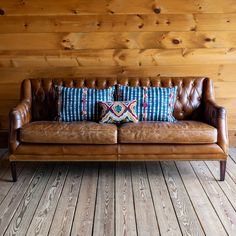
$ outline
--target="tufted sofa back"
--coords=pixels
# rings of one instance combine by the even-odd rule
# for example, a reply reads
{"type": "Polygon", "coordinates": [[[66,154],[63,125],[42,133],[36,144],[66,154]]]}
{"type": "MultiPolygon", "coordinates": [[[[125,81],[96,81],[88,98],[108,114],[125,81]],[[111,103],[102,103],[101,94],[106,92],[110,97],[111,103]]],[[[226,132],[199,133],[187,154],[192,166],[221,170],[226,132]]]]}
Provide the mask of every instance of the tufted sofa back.
{"type": "Polygon", "coordinates": [[[74,87],[79,88],[83,87],[103,89],[117,84],[133,86],[143,86],[166,87],[178,86],[178,93],[174,111],[175,118],[179,120],[194,119],[199,119],[201,115],[203,100],[214,97],[213,92],[213,88],[211,80],[209,78],[199,77],[148,77],[112,78],[110,77],[106,78],[96,77],[90,78],[80,77],[78,78],[69,78],[65,79],[61,78],[53,79],[45,78],[47,79],[34,79],[24,80],[22,84],[21,99],[29,99],[32,103],[32,121],[41,120],[53,120],[57,113],[57,108],[58,100],[55,85],[62,85],[68,87],[74,87]]]}

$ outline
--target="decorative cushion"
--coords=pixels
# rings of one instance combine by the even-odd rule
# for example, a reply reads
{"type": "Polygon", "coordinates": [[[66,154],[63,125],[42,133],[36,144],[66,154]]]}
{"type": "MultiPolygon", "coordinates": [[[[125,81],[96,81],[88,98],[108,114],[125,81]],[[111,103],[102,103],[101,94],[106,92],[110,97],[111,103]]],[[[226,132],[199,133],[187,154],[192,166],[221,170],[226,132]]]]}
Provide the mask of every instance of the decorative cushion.
{"type": "Polygon", "coordinates": [[[99,106],[100,118],[100,122],[103,123],[108,123],[117,124],[121,123],[134,122],[134,123],[138,122],[138,118],[136,113],[136,109],[137,101],[135,100],[133,101],[126,101],[106,102],[98,102],[99,106]]]}
{"type": "Polygon", "coordinates": [[[59,117],[60,115],[60,121],[64,121],[68,122],[73,121],[81,121],[85,120],[90,121],[95,121],[98,119],[97,104],[98,101],[114,101],[114,91],[115,87],[114,86],[110,88],[106,89],[84,88],[69,88],[61,86],[59,89],[60,93],[60,108],[61,106],[59,117]]]}
{"type": "Polygon", "coordinates": [[[150,87],[134,87],[119,85],[118,88],[118,100],[121,101],[137,100],[137,114],[140,121],[161,121],[176,122],[175,118],[173,116],[173,111],[177,93],[177,86],[172,88],[150,87]]]}

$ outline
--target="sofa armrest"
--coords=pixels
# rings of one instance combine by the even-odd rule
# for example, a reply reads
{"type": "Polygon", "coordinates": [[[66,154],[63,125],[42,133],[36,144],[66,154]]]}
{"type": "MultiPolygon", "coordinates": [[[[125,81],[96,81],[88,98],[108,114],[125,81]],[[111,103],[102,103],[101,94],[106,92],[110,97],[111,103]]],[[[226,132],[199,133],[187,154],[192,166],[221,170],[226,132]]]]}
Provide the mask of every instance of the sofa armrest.
{"type": "Polygon", "coordinates": [[[227,119],[227,114],[225,108],[218,105],[212,99],[205,101],[204,119],[206,123],[213,126],[218,129],[217,130],[218,134],[217,141],[218,144],[227,155],[228,153],[228,138],[227,119]]]}
{"type": "Polygon", "coordinates": [[[19,144],[19,141],[17,140],[18,136],[17,138],[18,129],[20,128],[31,121],[31,103],[29,100],[25,99],[24,99],[15,107],[10,111],[9,116],[9,152],[12,154],[19,144]]]}

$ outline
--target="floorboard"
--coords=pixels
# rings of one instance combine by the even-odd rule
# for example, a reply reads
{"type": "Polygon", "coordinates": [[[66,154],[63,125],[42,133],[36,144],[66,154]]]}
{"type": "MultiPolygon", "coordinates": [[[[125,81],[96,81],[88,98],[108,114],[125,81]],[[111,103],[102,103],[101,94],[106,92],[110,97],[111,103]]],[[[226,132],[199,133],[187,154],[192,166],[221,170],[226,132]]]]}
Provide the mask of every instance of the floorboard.
{"type": "Polygon", "coordinates": [[[68,170],[68,165],[66,164],[61,163],[57,165],[56,165],[49,180],[47,184],[44,192],[37,207],[36,211],[33,217],[30,225],[26,235],[30,236],[35,235],[47,235],[49,231],[54,215],[55,209],[56,211],[57,204],[61,194],[67,174],[68,170]]]}
{"type": "Polygon", "coordinates": [[[89,164],[91,165],[86,165],[84,170],[83,177],[80,189],[80,193],[78,199],[72,227],[72,231],[71,235],[74,236],[88,236],[92,235],[93,227],[93,223],[96,201],[97,190],[98,178],[98,164],[94,163],[89,164]]]}
{"type": "Polygon", "coordinates": [[[231,148],[226,171],[225,181],[219,181],[219,161],[213,161],[140,162],[108,163],[92,163],[88,162],[74,163],[17,163],[18,182],[12,183],[7,150],[0,150],[0,235],[32,236],[36,235],[45,236],[147,236],[158,236],[205,235],[213,236],[236,235],[236,148],[231,148]]]}
{"type": "Polygon", "coordinates": [[[183,235],[205,235],[205,234],[200,223],[190,199],[182,181],[182,180],[174,163],[175,162],[164,162],[161,164],[163,169],[165,178],[170,194],[176,213],[183,235]]]}
{"type": "Polygon", "coordinates": [[[97,197],[95,214],[94,219],[94,226],[93,235],[98,236],[107,236],[114,235],[115,231],[115,213],[114,208],[115,210],[114,203],[114,163],[101,163],[101,167],[99,173],[99,177],[97,189],[97,197]]]}
{"type": "Polygon", "coordinates": [[[152,197],[151,190],[149,184],[146,170],[145,165],[145,163],[132,163],[131,167],[132,173],[133,190],[134,198],[135,211],[137,224],[137,229],[138,235],[156,236],[159,235],[159,228],[157,219],[153,202],[152,197]]]}
{"type": "Polygon", "coordinates": [[[234,208],[232,206],[216,180],[212,175],[204,162],[200,161],[193,161],[191,163],[193,167],[195,172],[199,179],[207,195],[211,201],[211,202],[221,221],[227,231],[230,235],[236,235],[236,216],[234,208]]]}
{"type": "Polygon", "coordinates": [[[227,234],[224,228],[213,207],[212,206],[210,201],[194,172],[189,162],[184,162],[180,161],[182,162],[176,162],[177,167],[181,176],[186,189],[191,200],[193,206],[202,226],[204,231],[206,235],[222,236],[227,235],[227,234]],[[207,221],[205,220],[208,219],[207,221]]]}
{"type": "Polygon", "coordinates": [[[134,205],[132,188],[131,173],[130,163],[117,163],[116,172],[116,203],[115,201],[116,207],[116,235],[119,236],[136,236],[137,234],[136,221],[134,205]]]}

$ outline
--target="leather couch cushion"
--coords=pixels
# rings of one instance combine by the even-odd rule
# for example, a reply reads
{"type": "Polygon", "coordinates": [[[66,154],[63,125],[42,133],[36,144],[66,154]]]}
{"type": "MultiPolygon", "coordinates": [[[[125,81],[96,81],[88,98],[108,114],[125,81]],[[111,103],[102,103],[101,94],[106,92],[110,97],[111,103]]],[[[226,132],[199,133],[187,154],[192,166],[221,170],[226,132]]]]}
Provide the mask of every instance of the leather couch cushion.
{"type": "Polygon", "coordinates": [[[57,143],[64,144],[62,143],[71,144],[117,144],[117,127],[112,124],[101,124],[93,122],[86,121],[78,122],[70,122],[44,121],[39,121],[37,122],[33,122],[28,124],[24,126],[20,129],[20,139],[22,142],[33,143],[57,143]]]}
{"type": "Polygon", "coordinates": [[[124,124],[119,127],[118,134],[118,139],[119,143],[153,143],[176,144],[209,144],[217,142],[217,130],[213,127],[207,124],[201,122],[193,121],[179,121],[175,123],[163,122],[148,122],[130,123],[124,124]]]}

